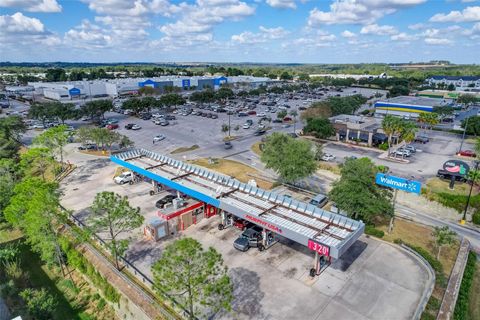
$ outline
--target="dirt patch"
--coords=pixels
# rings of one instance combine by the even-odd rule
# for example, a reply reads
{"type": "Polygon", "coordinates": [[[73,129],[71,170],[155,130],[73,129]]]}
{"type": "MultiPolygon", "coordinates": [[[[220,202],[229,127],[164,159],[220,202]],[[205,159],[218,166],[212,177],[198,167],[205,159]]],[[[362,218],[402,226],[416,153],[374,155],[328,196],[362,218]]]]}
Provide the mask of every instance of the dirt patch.
{"type": "Polygon", "coordinates": [[[107,151],[101,150],[79,150],[79,152],[84,154],[96,156],[108,157],[111,154],[107,151]]]}
{"type": "Polygon", "coordinates": [[[236,161],[225,159],[215,159],[213,163],[212,163],[207,159],[204,158],[191,161],[191,163],[207,168],[232,177],[242,182],[246,183],[253,178],[250,177],[254,176],[258,178],[255,179],[259,188],[266,189],[271,189],[273,184],[271,182],[262,180],[257,177],[261,176],[261,172],[251,167],[236,161]]]}
{"type": "Polygon", "coordinates": [[[259,156],[261,156],[262,152],[260,149],[260,146],[262,142],[259,141],[259,142],[254,143],[251,148],[252,151],[259,156]]]}
{"type": "Polygon", "coordinates": [[[283,272],[285,273],[283,273],[285,277],[289,278],[293,278],[296,274],[297,272],[297,268],[293,267],[294,268],[290,268],[285,271],[283,272]]]}

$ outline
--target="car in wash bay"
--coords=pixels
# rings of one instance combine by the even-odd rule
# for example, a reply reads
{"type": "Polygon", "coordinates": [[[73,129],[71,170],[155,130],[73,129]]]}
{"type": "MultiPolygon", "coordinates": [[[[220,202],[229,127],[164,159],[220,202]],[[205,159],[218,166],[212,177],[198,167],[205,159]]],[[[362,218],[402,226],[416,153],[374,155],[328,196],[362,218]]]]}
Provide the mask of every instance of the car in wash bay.
{"type": "Polygon", "coordinates": [[[247,251],[251,247],[258,247],[259,251],[263,251],[264,247],[262,243],[262,228],[258,226],[254,226],[247,229],[235,240],[233,244],[234,248],[238,250],[243,252],[247,251]]]}
{"type": "Polygon", "coordinates": [[[159,199],[155,204],[155,206],[160,209],[163,209],[167,204],[172,202],[176,197],[175,195],[169,194],[159,199]]]}

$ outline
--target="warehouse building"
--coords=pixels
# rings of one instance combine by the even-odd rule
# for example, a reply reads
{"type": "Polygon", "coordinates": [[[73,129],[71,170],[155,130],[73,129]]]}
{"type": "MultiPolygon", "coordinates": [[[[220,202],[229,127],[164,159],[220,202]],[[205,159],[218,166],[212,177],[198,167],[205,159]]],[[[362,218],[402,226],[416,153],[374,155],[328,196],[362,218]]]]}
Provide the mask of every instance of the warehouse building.
{"type": "Polygon", "coordinates": [[[33,88],[36,94],[42,95],[46,98],[59,101],[80,99],[90,97],[113,97],[138,94],[138,90],[143,87],[150,87],[158,89],[159,92],[164,92],[165,88],[170,87],[180,88],[183,90],[189,90],[218,89],[223,85],[231,82],[236,83],[240,81],[254,88],[260,85],[265,85],[269,79],[267,78],[245,77],[241,78],[237,77],[233,77],[229,78],[221,76],[213,77],[195,77],[173,76],[167,76],[163,77],[157,77],[149,79],[141,78],[111,79],[87,81],[49,82],[30,82],[29,87],[33,88]]]}
{"type": "Polygon", "coordinates": [[[418,118],[420,113],[427,112],[433,112],[433,108],[436,106],[452,105],[452,99],[446,99],[440,100],[436,98],[419,97],[409,96],[399,96],[386,100],[376,102],[374,106],[375,108],[375,116],[382,117],[388,114],[401,117],[408,119],[413,118],[418,118]]]}

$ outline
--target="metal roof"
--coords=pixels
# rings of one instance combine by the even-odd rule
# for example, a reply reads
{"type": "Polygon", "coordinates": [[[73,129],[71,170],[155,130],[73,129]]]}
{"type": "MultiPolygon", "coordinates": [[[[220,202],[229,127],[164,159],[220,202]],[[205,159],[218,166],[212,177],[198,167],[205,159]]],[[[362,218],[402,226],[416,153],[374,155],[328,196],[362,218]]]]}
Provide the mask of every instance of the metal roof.
{"type": "Polygon", "coordinates": [[[298,243],[307,246],[309,239],[330,247],[330,255],[334,258],[338,258],[360,237],[364,229],[364,223],[347,217],[329,212],[304,202],[298,201],[273,192],[249,185],[227,176],[153,152],[143,149],[137,149],[110,156],[112,161],[131,170],[192,197],[215,206],[240,218],[245,219],[262,226],[298,243]]]}

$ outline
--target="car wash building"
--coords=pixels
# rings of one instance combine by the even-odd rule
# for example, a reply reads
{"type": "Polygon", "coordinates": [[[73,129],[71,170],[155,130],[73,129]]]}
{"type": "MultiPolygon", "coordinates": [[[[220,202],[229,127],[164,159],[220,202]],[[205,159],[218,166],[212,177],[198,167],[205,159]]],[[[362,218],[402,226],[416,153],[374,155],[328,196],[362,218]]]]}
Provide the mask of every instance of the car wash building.
{"type": "MultiPolygon", "coordinates": [[[[131,151],[115,154],[110,157],[111,161],[132,171],[152,181],[154,190],[158,184],[194,199],[206,208],[216,208],[213,212],[221,217],[223,226],[227,226],[234,218],[246,220],[262,228],[264,242],[279,237],[286,238],[310,249],[315,257],[314,267],[310,273],[314,275],[320,272],[321,261],[329,261],[340,258],[363,233],[365,226],[363,222],[324,210],[304,202],[300,201],[244,183],[230,177],[156,153],[143,149],[137,149],[131,151]]],[[[170,216],[178,213],[170,213],[164,216],[159,215],[160,221],[155,221],[154,225],[164,226],[168,221],[170,216]]],[[[210,213],[205,214],[205,209],[202,209],[203,217],[211,217],[210,213]]],[[[166,232],[163,226],[160,232],[166,232]]],[[[181,213],[171,219],[178,217],[181,213]]]]}

